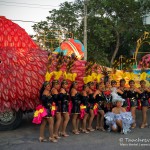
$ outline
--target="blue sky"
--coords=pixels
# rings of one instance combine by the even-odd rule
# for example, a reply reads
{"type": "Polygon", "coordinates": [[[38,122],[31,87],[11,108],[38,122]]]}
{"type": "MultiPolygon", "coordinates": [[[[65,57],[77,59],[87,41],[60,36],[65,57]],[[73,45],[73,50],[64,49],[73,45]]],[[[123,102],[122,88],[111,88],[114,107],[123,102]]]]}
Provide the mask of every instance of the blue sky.
{"type": "MultiPolygon", "coordinates": [[[[9,19],[14,20],[18,20],[33,21],[38,22],[42,20],[45,20],[48,15],[49,15],[48,11],[54,9],[58,9],[60,4],[66,1],[70,2],[74,2],[74,0],[0,0],[0,16],[4,16],[9,19]]],[[[18,24],[23,28],[25,29],[28,34],[32,34],[34,33],[32,28],[31,26],[35,23],[20,22],[16,21],[18,22],[13,21],[18,24]]]]}

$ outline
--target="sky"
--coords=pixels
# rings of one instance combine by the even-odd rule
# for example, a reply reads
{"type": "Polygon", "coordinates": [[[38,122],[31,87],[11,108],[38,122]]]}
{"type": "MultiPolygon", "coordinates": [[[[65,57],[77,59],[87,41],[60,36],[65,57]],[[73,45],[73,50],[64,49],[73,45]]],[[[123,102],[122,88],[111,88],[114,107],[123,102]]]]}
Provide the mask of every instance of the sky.
{"type": "MultiPolygon", "coordinates": [[[[9,19],[14,20],[18,20],[31,21],[38,22],[46,20],[46,18],[49,14],[49,11],[53,9],[58,9],[60,4],[66,1],[70,2],[74,2],[74,0],[0,0],[0,16],[4,16],[9,19]]],[[[13,21],[18,24],[23,28],[25,29],[27,33],[31,35],[34,34],[35,34],[31,26],[35,24],[30,22],[25,22],[13,21]]],[[[149,16],[146,21],[147,24],[150,24],[150,13],[149,16]]]]}
{"type": "MultiPolygon", "coordinates": [[[[46,18],[49,14],[49,11],[53,9],[58,9],[60,4],[66,1],[70,2],[74,2],[74,0],[0,0],[0,16],[4,16],[8,19],[13,20],[18,20],[31,21],[38,22],[46,20],[46,18]]],[[[25,29],[27,33],[31,35],[35,33],[34,32],[31,26],[35,24],[30,22],[26,22],[12,21],[18,24],[23,28],[25,29]]]]}

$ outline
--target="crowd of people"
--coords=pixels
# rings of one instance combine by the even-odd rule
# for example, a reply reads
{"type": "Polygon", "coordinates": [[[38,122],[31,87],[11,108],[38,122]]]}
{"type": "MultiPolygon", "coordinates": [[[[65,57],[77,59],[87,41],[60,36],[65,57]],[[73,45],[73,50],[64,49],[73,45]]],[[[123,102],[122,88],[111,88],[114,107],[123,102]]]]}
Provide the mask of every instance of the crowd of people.
{"type": "Polygon", "coordinates": [[[83,85],[83,90],[79,92],[78,89],[78,84],[75,80],[72,84],[70,88],[69,88],[66,80],[64,80],[60,83],[57,79],[50,82],[45,81],[40,91],[40,98],[42,105],[46,111],[46,115],[42,119],[40,127],[40,134],[39,141],[44,142],[48,140],[44,137],[45,127],[48,121],[49,129],[49,141],[53,142],[57,142],[61,136],[65,137],[69,136],[66,129],[70,119],[72,123],[72,132],[76,135],[83,133],[87,134],[95,130],[105,131],[106,130],[117,132],[120,132],[125,134],[132,129],[136,127],[136,109],[138,108],[142,110],[142,123],[140,124],[140,128],[144,128],[148,126],[147,117],[147,111],[150,105],[150,88],[146,86],[146,82],[143,80],[140,81],[140,88],[135,87],[135,81],[130,79],[128,88],[125,86],[126,82],[123,78],[120,81],[120,85],[118,86],[115,80],[97,83],[93,82],[88,83],[83,85]],[[96,127],[93,127],[93,121],[96,116],[96,127]],[[66,89],[71,89],[69,91],[66,89]]]}

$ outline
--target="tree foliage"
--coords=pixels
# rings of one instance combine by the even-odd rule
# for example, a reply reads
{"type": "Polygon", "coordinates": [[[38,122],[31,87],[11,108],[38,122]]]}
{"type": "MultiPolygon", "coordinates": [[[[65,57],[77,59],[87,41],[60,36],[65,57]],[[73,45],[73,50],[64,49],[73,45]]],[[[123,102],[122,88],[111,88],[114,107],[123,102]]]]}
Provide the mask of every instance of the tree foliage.
{"type": "MultiPolygon", "coordinates": [[[[127,57],[132,57],[134,51],[136,47],[136,40],[142,35],[144,31],[149,31],[150,26],[143,24],[143,17],[146,13],[150,12],[150,1],[144,0],[88,0],[88,18],[87,22],[88,52],[88,60],[92,55],[96,61],[100,64],[110,66],[114,60],[121,55],[125,55],[127,57]]],[[[84,4],[83,0],[76,0],[73,2],[65,2],[61,4],[59,9],[54,9],[51,11],[49,11],[49,16],[47,16],[46,21],[43,21],[36,24],[33,27],[35,31],[39,32],[40,36],[44,36],[40,32],[41,30],[48,33],[46,34],[46,38],[58,38],[58,34],[52,34],[51,30],[58,30],[72,32],[74,36],[74,38],[83,41],[84,22],[84,4]]]]}

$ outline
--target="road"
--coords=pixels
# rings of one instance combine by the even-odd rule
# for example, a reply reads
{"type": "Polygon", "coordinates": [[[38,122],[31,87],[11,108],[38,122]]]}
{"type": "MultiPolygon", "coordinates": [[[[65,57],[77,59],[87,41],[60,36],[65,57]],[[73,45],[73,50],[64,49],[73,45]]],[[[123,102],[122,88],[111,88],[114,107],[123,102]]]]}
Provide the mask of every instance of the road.
{"type": "MultiPolygon", "coordinates": [[[[132,130],[132,132],[125,135],[118,133],[95,131],[88,134],[73,135],[71,132],[71,123],[69,123],[69,127],[67,129],[70,136],[68,137],[63,137],[59,139],[58,143],[50,143],[52,142],[41,143],[38,141],[39,131],[39,125],[32,124],[32,114],[30,114],[24,115],[23,121],[21,125],[18,129],[10,131],[0,131],[0,150],[61,150],[85,150],[83,149],[90,150],[119,150],[121,149],[126,150],[126,149],[130,150],[134,149],[139,150],[146,150],[150,149],[150,128],[148,128],[140,129],[139,127],[141,120],[141,112],[137,110],[137,126],[136,128],[132,130]]],[[[48,130],[46,127],[46,137],[48,137],[48,130]]],[[[150,109],[148,113],[148,118],[150,118],[150,113],[150,109]]],[[[148,123],[150,124],[150,119],[148,123]]]]}

